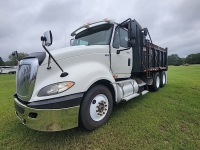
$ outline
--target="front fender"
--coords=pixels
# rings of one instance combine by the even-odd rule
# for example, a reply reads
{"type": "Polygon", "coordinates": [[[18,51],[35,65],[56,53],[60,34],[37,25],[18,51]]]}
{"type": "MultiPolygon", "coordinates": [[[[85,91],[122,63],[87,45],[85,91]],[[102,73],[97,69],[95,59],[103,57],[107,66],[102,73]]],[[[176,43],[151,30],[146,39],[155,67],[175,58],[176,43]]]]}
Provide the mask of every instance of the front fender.
{"type": "MultiPolygon", "coordinates": [[[[88,70],[86,71],[85,72],[80,75],[82,75],[79,79],[79,83],[83,83],[83,90],[86,91],[96,82],[102,80],[107,80],[111,82],[112,83],[116,82],[115,81],[110,70],[106,67],[101,64],[95,63],[93,63],[89,68],[85,67],[88,70]]],[[[83,64],[83,67],[86,66],[87,66],[87,64],[83,64]]]]}

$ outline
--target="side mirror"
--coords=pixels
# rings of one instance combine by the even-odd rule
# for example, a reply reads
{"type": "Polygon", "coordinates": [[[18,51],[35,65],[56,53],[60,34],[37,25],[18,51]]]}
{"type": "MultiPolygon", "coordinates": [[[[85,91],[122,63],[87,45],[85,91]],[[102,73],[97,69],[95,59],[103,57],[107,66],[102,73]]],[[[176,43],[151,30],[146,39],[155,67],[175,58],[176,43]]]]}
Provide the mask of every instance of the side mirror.
{"type": "Polygon", "coordinates": [[[147,36],[148,32],[148,29],[146,28],[141,29],[143,30],[144,36],[147,36]]]}
{"type": "Polygon", "coordinates": [[[48,31],[47,31],[43,34],[45,35],[41,37],[41,41],[43,41],[45,46],[49,46],[53,44],[52,43],[53,39],[52,34],[50,30],[48,31]]]}
{"type": "Polygon", "coordinates": [[[75,39],[71,39],[70,42],[70,46],[73,46],[74,40],[75,39]]]}

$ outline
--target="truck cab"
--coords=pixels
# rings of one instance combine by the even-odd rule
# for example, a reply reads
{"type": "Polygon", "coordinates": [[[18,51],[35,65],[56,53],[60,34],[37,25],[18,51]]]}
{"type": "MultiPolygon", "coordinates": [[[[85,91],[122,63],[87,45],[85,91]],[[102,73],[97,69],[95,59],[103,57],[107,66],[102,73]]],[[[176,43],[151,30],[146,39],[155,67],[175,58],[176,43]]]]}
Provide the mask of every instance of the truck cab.
{"type": "Polygon", "coordinates": [[[42,45],[46,52],[40,52],[32,53],[19,62],[16,77],[16,92],[14,96],[14,101],[16,114],[23,124],[33,129],[43,131],[57,131],[69,129],[81,125],[88,130],[92,130],[97,128],[107,122],[111,114],[113,106],[123,101],[127,101],[131,100],[135,97],[148,93],[150,90],[157,91],[166,84],[167,58],[167,50],[153,44],[147,28],[143,28],[134,20],[128,19],[121,23],[116,23],[110,20],[106,20],[85,24],[70,34],[73,38],[70,42],[71,46],[55,50],[49,52],[46,48],[52,44],[52,36],[51,32],[47,31],[41,39],[43,43],[42,45]],[[149,39],[146,38],[149,34],[149,39]]]}
{"type": "MultiPolygon", "coordinates": [[[[109,58],[108,63],[113,75],[119,78],[123,78],[130,77],[132,68],[131,57],[132,59],[132,52],[131,47],[128,46],[128,30],[127,28],[118,26],[118,24],[113,22],[99,22],[91,25],[93,25],[93,26],[77,34],[74,34],[77,32],[72,32],[72,36],[75,36],[72,44],[73,46],[84,45],[88,46],[95,45],[105,45],[110,46],[106,48],[105,55],[109,58]],[[119,51],[122,50],[120,55],[116,53],[119,51]]],[[[87,24],[86,27],[87,28],[87,24]]]]}

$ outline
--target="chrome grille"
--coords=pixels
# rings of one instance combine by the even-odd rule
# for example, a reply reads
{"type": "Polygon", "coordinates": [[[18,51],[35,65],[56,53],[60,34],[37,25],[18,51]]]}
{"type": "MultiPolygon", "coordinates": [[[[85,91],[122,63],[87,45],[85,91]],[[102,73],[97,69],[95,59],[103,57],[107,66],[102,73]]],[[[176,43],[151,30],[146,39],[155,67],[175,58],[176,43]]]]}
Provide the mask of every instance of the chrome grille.
{"type": "Polygon", "coordinates": [[[35,84],[36,77],[38,66],[38,59],[36,58],[32,58],[28,59],[25,59],[21,61],[20,62],[17,73],[17,82],[16,80],[17,86],[17,93],[20,99],[25,101],[29,101],[32,95],[35,84]]]}

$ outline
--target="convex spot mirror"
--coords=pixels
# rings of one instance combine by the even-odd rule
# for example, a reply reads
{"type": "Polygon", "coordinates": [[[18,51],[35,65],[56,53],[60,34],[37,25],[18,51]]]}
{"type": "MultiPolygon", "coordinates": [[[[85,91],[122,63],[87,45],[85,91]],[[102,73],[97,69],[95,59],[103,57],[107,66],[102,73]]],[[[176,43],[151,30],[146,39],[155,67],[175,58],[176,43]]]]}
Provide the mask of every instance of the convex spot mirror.
{"type": "Polygon", "coordinates": [[[49,46],[52,45],[53,38],[52,35],[51,31],[47,31],[45,32],[43,37],[41,37],[41,40],[44,41],[45,46],[49,46]]]}

